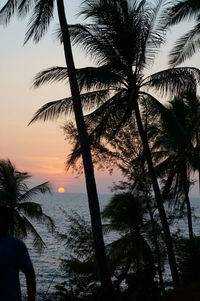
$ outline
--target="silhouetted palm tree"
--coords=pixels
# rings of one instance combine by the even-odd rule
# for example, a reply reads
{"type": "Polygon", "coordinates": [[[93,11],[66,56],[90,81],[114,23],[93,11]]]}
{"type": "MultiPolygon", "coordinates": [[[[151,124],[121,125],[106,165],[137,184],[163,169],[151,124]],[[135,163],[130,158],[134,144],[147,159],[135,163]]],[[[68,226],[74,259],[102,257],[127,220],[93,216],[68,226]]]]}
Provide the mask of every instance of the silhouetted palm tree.
{"type": "MultiPolygon", "coordinates": [[[[58,15],[60,26],[64,49],[64,53],[67,67],[66,73],[69,77],[69,81],[70,85],[73,102],[73,106],[80,142],[84,168],[85,174],[91,220],[94,238],[95,250],[100,274],[100,278],[102,283],[106,289],[112,286],[107,266],[105,250],[102,231],[100,215],[100,211],[93,166],[86,128],[83,116],[82,110],[79,90],[77,82],[71,46],[63,0],[56,0],[58,15]]],[[[34,2],[31,0],[8,0],[4,6],[0,11],[0,17],[1,23],[7,24],[16,11],[21,16],[26,16],[33,9],[33,14],[28,25],[28,30],[25,39],[25,44],[29,39],[33,38],[34,42],[38,43],[48,29],[50,22],[53,18],[53,13],[55,2],[54,0],[39,0],[34,2]]]]}
{"type": "Polygon", "coordinates": [[[33,225],[30,220],[35,220],[47,226],[48,230],[52,232],[54,229],[54,223],[52,219],[47,215],[43,211],[41,205],[33,201],[36,196],[41,193],[51,192],[50,186],[48,182],[43,183],[34,187],[30,188],[27,183],[27,180],[31,178],[30,174],[26,172],[22,172],[18,171],[10,160],[0,160],[0,201],[1,205],[5,205],[12,209],[13,213],[12,223],[10,230],[15,236],[22,238],[26,238],[28,234],[32,235],[34,240],[33,243],[36,248],[40,250],[44,247],[44,243],[42,238],[37,231],[33,225]]]}
{"type": "Polygon", "coordinates": [[[200,116],[200,106],[199,99],[194,95],[187,95],[185,96],[181,95],[170,102],[170,109],[176,117],[186,134],[186,140],[178,139],[174,135],[173,131],[169,131],[167,123],[162,123],[162,125],[157,131],[156,141],[153,148],[156,152],[157,160],[159,159],[159,153],[160,151],[161,161],[157,168],[158,173],[164,181],[163,192],[163,198],[171,202],[175,207],[178,206],[183,209],[186,204],[188,223],[189,235],[192,240],[193,236],[192,217],[191,206],[189,196],[189,192],[192,181],[191,176],[195,171],[199,171],[199,138],[200,122],[199,124],[200,116]]]}
{"type": "Polygon", "coordinates": [[[184,20],[192,19],[196,21],[196,23],[190,31],[189,31],[176,41],[176,43],[170,54],[170,65],[175,66],[180,64],[197,52],[200,48],[200,4],[199,0],[183,0],[181,1],[171,1],[172,7],[166,10],[166,17],[164,21],[165,23],[167,19],[167,25],[169,26],[177,24],[184,20]]]}
{"type": "Polygon", "coordinates": [[[144,228],[147,232],[147,224],[148,220],[147,215],[147,209],[145,210],[145,206],[143,201],[136,197],[131,193],[127,193],[114,194],[108,205],[104,209],[102,213],[103,218],[108,219],[107,223],[108,224],[104,225],[105,231],[114,231],[121,232],[121,236],[113,242],[108,245],[109,255],[111,264],[116,265],[116,270],[118,265],[124,267],[118,275],[118,285],[122,282],[126,276],[132,265],[132,264],[136,264],[138,269],[142,268],[145,260],[153,267],[153,258],[150,247],[144,237],[144,228]],[[146,214],[146,222],[145,220],[145,212],[146,214]]]}
{"type": "MultiPolygon", "coordinates": [[[[165,39],[165,34],[159,26],[159,17],[162,11],[162,1],[150,4],[145,1],[135,1],[131,2],[122,0],[112,1],[84,1],[85,6],[81,12],[91,23],[70,26],[70,31],[73,42],[81,45],[96,63],[98,67],[87,67],[76,70],[79,86],[82,92],[81,97],[83,108],[94,110],[85,117],[91,140],[98,141],[100,136],[109,129],[113,129],[110,139],[114,136],[134,114],[144,149],[161,219],[166,240],[170,265],[174,281],[178,282],[178,276],[171,238],[161,195],[152,161],[151,154],[141,118],[140,101],[150,102],[155,112],[167,116],[172,129],[176,125],[175,120],[164,106],[149,92],[150,87],[164,94],[168,92],[174,94],[185,91],[191,91],[196,88],[196,81],[199,81],[200,71],[195,68],[175,68],[162,71],[145,78],[144,74],[154,61],[156,53],[165,39]]],[[[62,114],[70,113],[72,109],[72,98],[66,98],[48,103],[38,110],[31,122],[38,120],[45,120],[57,118],[62,114]]],[[[66,69],[61,67],[53,67],[38,74],[34,82],[36,87],[46,82],[59,81],[66,79],[66,69]]],[[[184,136],[179,127],[178,135],[184,136]]]]}

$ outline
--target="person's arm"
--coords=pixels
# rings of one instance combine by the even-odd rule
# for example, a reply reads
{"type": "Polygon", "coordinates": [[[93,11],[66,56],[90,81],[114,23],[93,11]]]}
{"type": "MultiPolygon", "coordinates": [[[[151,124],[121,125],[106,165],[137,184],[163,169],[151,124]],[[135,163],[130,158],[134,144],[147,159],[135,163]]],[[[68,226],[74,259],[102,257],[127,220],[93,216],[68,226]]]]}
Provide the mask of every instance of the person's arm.
{"type": "Polygon", "coordinates": [[[36,291],[36,284],[34,268],[30,268],[25,271],[24,272],[26,279],[27,287],[28,301],[35,301],[36,291]]]}

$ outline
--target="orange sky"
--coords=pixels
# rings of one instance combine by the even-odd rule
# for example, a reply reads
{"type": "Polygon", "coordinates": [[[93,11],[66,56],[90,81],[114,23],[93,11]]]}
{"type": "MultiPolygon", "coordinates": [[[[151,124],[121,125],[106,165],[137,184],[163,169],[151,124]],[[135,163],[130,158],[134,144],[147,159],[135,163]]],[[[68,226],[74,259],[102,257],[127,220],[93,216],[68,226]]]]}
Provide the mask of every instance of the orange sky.
{"type": "MultiPolygon", "coordinates": [[[[38,123],[27,127],[28,123],[36,110],[48,101],[59,99],[69,95],[69,90],[63,84],[58,84],[48,85],[36,90],[31,88],[31,82],[36,73],[46,68],[57,65],[64,66],[64,60],[62,48],[56,41],[52,33],[56,26],[51,26],[48,34],[39,44],[35,45],[30,41],[28,45],[22,47],[25,31],[26,22],[22,22],[18,20],[13,20],[9,26],[5,28],[0,27],[1,44],[0,51],[0,85],[1,89],[0,100],[0,110],[1,114],[0,123],[0,158],[8,158],[14,162],[19,170],[31,172],[34,176],[33,183],[37,184],[41,181],[51,180],[55,191],[59,186],[63,186],[68,192],[80,192],[85,191],[85,186],[83,176],[77,179],[75,174],[69,172],[66,174],[64,168],[64,162],[70,151],[70,146],[65,140],[61,128],[65,119],[56,122],[38,123]]],[[[116,171],[113,176],[97,171],[97,184],[99,192],[109,192],[108,188],[114,180],[120,179],[120,174],[116,171]]],[[[168,43],[158,59],[157,64],[154,68],[154,71],[166,68],[166,52],[170,47],[168,43]]],[[[91,64],[77,48],[74,51],[75,62],[78,67],[91,64]]],[[[74,22],[74,15],[77,10],[81,0],[73,0],[73,7],[70,0],[68,0],[69,22],[74,22]]],[[[171,42],[182,32],[183,26],[179,26],[176,31],[169,35],[169,42],[171,42]]],[[[198,59],[199,53],[185,64],[200,67],[200,62],[198,59]]]]}

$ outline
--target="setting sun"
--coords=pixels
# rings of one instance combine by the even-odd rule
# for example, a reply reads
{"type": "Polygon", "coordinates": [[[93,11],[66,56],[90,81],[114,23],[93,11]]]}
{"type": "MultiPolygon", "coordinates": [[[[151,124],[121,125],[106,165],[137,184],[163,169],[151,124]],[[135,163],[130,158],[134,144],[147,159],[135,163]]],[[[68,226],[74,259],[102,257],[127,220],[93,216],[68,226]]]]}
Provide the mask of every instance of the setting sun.
{"type": "Polygon", "coordinates": [[[59,193],[64,193],[65,191],[66,190],[62,187],[59,187],[58,190],[59,193]]]}

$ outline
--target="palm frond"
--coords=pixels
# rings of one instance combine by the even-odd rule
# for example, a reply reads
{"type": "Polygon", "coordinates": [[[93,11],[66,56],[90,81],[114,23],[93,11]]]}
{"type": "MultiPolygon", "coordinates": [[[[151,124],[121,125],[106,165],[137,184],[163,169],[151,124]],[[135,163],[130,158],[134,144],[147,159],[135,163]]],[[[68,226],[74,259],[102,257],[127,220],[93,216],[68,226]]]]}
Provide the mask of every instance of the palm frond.
{"type": "Polygon", "coordinates": [[[104,209],[102,213],[102,217],[110,219],[110,223],[112,224],[113,229],[118,230],[127,230],[139,226],[139,222],[141,221],[142,213],[143,207],[142,209],[141,201],[130,193],[121,193],[113,196],[108,204],[104,209]]]}
{"type": "Polygon", "coordinates": [[[200,81],[200,71],[198,68],[190,67],[176,67],[178,68],[173,68],[158,72],[146,78],[143,83],[142,86],[154,88],[157,91],[163,95],[169,94],[172,95],[191,93],[196,93],[197,83],[199,83],[200,81]]]}
{"type": "Polygon", "coordinates": [[[29,13],[30,9],[32,9],[34,4],[35,4],[35,0],[21,0],[21,2],[19,4],[18,9],[18,13],[20,17],[24,17],[25,16],[29,13]]]}
{"type": "MultiPolygon", "coordinates": [[[[80,90],[87,89],[85,90],[98,89],[109,88],[110,86],[113,87],[117,84],[119,86],[120,81],[123,84],[121,76],[116,73],[112,71],[112,65],[105,65],[98,67],[88,67],[76,69],[76,73],[79,86],[80,90]]],[[[33,82],[33,86],[36,88],[46,83],[58,82],[63,81],[67,81],[68,76],[67,67],[59,67],[55,66],[57,67],[52,67],[38,73],[34,78],[33,82]]]]}
{"type": "Polygon", "coordinates": [[[45,245],[45,244],[42,238],[34,227],[30,222],[25,216],[22,216],[21,218],[21,222],[23,223],[27,230],[27,232],[31,234],[33,238],[33,247],[40,252],[44,249],[45,245]]]}
{"type": "Polygon", "coordinates": [[[72,43],[77,44],[87,53],[85,54],[90,54],[91,58],[99,64],[106,64],[108,61],[107,56],[112,57],[113,59],[117,56],[116,50],[112,47],[111,42],[107,38],[105,34],[105,30],[104,28],[100,28],[96,25],[86,25],[84,26],[79,24],[76,26],[75,24],[73,27],[69,28],[72,41],[72,43]]]}
{"type": "Polygon", "coordinates": [[[36,75],[33,80],[33,85],[36,89],[37,88],[44,84],[48,83],[64,81],[67,81],[68,75],[67,69],[68,68],[64,67],[55,66],[42,71],[36,74],[36,75]]]}
{"type": "Polygon", "coordinates": [[[16,0],[8,0],[1,10],[0,11],[0,24],[7,25],[9,22],[11,18],[14,14],[17,8],[17,5],[18,1],[16,0]]]}
{"type": "Polygon", "coordinates": [[[146,263],[152,263],[152,253],[150,248],[148,244],[142,235],[138,234],[134,235],[133,233],[131,234],[127,234],[116,240],[110,244],[108,245],[109,253],[109,258],[111,261],[111,263],[117,265],[123,263],[128,258],[132,259],[131,260],[132,264],[141,262],[146,263]]]}
{"type": "Polygon", "coordinates": [[[165,41],[166,34],[166,30],[161,26],[159,21],[163,11],[164,7],[164,0],[157,0],[150,4],[146,14],[145,17],[144,24],[145,22],[144,28],[143,39],[144,39],[142,44],[143,50],[143,55],[147,65],[151,65],[154,63],[155,57],[157,54],[160,47],[165,41]]]}
{"type": "Polygon", "coordinates": [[[176,118],[176,117],[172,112],[172,111],[167,108],[160,102],[154,97],[148,93],[144,92],[140,92],[140,94],[146,96],[145,99],[146,102],[150,104],[151,110],[151,114],[155,116],[156,115],[160,115],[163,123],[168,127],[169,132],[176,136],[177,142],[179,141],[181,144],[185,142],[187,138],[186,133],[184,129],[181,125],[176,118]]]}
{"type": "Polygon", "coordinates": [[[55,229],[55,225],[53,219],[44,213],[40,204],[33,202],[21,202],[17,204],[17,210],[18,208],[19,212],[23,212],[25,215],[26,216],[39,222],[46,226],[47,226],[49,232],[53,233],[55,229]]]}
{"type": "Polygon", "coordinates": [[[197,0],[184,0],[182,1],[178,1],[174,6],[174,1],[171,1],[172,5],[167,11],[167,14],[165,15],[168,15],[167,22],[166,22],[168,26],[176,24],[186,19],[186,18],[191,19],[189,18],[194,17],[199,14],[200,6],[199,1],[197,0]]]}
{"type": "Polygon", "coordinates": [[[11,234],[16,236],[18,238],[23,239],[27,237],[28,233],[27,229],[22,217],[17,210],[14,210],[13,219],[13,223],[9,229],[11,234]]]}
{"type": "Polygon", "coordinates": [[[24,172],[19,172],[15,167],[13,163],[8,159],[9,160],[0,160],[0,183],[1,201],[5,203],[10,206],[14,206],[15,202],[17,202],[20,193],[25,191],[28,189],[27,185],[25,181],[31,177],[30,173],[24,172]]]}
{"type": "Polygon", "coordinates": [[[34,187],[30,189],[20,196],[19,201],[26,201],[31,199],[36,195],[39,193],[40,193],[44,194],[48,192],[51,193],[52,191],[51,187],[49,182],[45,182],[41,184],[34,187]]]}
{"type": "Polygon", "coordinates": [[[118,89],[120,87],[120,83],[123,84],[123,81],[121,75],[113,71],[113,67],[112,64],[107,64],[97,67],[89,67],[78,69],[76,70],[77,78],[80,90],[86,89],[87,90],[96,89],[115,88],[117,85],[118,89]]]}
{"type": "MultiPolygon", "coordinates": [[[[57,119],[62,116],[66,116],[72,114],[73,112],[73,100],[71,97],[67,98],[51,102],[48,103],[44,105],[36,112],[31,120],[28,125],[29,125],[34,122],[39,121],[44,121],[57,119]]],[[[109,91],[107,90],[101,90],[97,91],[94,91],[86,93],[82,93],[80,96],[82,104],[82,106],[84,110],[88,110],[95,109],[97,105],[99,105],[105,102],[109,96],[109,91]]]]}
{"type": "Polygon", "coordinates": [[[169,57],[169,62],[170,66],[176,66],[182,63],[196,53],[200,48],[200,21],[194,28],[177,40],[175,46],[171,51],[169,57]]]}
{"type": "Polygon", "coordinates": [[[73,108],[73,101],[71,97],[69,98],[65,98],[60,100],[54,101],[47,103],[44,105],[36,112],[31,120],[28,125],[37,121],[42,121],[53,120],[58,118],[62,116],[62,115],[66,115],[72,112],[73,108]]]}
{"type": "Polygon", "coordinates": [[[29,27],[25,37],[24,44],[26,44],[27,43],[29,39],[33,37],[33,41],[37,44],[46,32],[49,26],[51,19],[53,18],[54,0],[39,0],[36,4],[34,8],[34,12],[29,22],[28,27],[29,27]]]}

